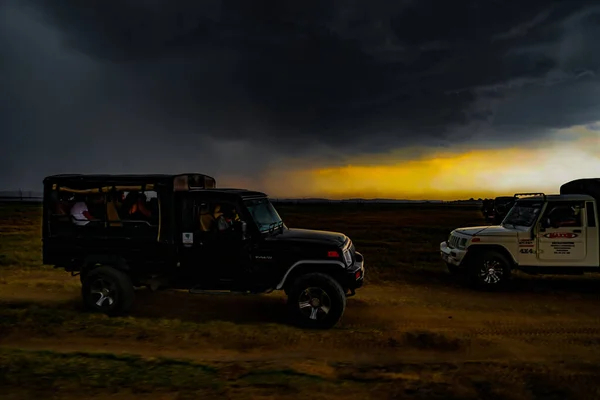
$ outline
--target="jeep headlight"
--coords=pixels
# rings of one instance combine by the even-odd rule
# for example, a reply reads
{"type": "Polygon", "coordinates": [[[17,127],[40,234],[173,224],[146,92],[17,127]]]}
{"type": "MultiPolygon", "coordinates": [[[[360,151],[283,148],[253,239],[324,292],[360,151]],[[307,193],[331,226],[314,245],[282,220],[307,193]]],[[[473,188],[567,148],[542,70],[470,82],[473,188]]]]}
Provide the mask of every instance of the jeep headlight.
{"type": "Polygon", "coordinates": [[[343,252],[343,256],[346,264],[348,266],[350,266],[352,262],[352,258],[349,249],[345,249],[343,252]]]}
{"type": "Polygon", "coordinates": [[[467,240],[468,242],[467,238],[462,238],[458,241],[457,248],[462,250],[466,248],[467,240]]]}

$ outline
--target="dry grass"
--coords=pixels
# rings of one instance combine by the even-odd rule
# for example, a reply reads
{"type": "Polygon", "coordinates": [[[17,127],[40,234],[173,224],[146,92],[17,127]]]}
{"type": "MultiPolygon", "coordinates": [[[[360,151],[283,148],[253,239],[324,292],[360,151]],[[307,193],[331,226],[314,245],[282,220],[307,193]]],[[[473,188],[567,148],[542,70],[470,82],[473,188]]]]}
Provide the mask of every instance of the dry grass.
{"type": "Polygon", "coordinates": [[[337,328],[325,332],[303,331],[285,324],[285,299],[281,293],[259,296],[195,296],[176,291],[152,292],[140,289],[130,317],[114,318],[82,312],[79,296],[79,279],[41,264],[40,207],[33,205],[0,205],[0,386],[6,389],[2,398],[46,397],[53,392],[56,398],[176,399],[195,398],[373,398],[450,399],[454,398],[533,399],[598,398],[600,323],[599,280],[594,277],[517,277],[511,290],[500,293],[472,292],[450,278],[439,259],[438,246],[453,227],[484,224],[477,209],[470,207],[428,205],[333,205],[277,206],[288,226],[339,231],[349,235],[366,258],[367,284],[348,303],[346,314],[337,328]]]}
{"type": "Polygon", "coordinates": [[[96,353],[27,352],[11,350],[0,355],[0,383],[3,387],[16,388],[15,392],[32,398],[58,392],[66,399],[92,393],[107,395],[126,392],[133,398],[163,398],[167,394],[176,394],[178,398],[206,397],[213,398],[279,398],[283,396],[290,398],[380,398],[384,396],[414,399],[474,399],[483,398],[524,399],[528,398],[567,399],[580,394],[591,400],[600,394],[592,386],[597,375],[595,365],[543,365],[532,363],[516,366],[501,362],[445,363],[413,364],[399,362],[385,367],[332,362],[310,364],[305,362],[289,367],[257,362],[243,364],[230,362],[210,363],[198,363],[182,360],[96,353]],[[490,376],[496,376],[494,384],[488,380],[490,376]],[[21,384],[36,381],[34,386],[21,384]],[[564,380],[563,374],[568,374],[570,379],[564,380]]]}

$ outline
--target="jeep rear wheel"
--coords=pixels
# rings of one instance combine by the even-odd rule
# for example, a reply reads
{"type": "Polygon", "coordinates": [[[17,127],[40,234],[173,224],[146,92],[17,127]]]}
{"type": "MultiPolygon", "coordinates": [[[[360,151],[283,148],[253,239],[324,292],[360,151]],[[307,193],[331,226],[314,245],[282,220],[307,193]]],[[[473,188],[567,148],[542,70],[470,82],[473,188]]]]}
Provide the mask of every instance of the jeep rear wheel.
{"type": "Polygon", "coordinates": [[[122,315],[128,312],[134,300],[134,289],[130,279],[126,274],[114,268],[106,266],[102,266],[92,270],[83,277],[82,284],[82,298],[86,309],[95,312],[100,312],[112,316],[122,315]]]}
{"type": "Polygon", "coordinates": [[[505,286],[510,277],[511,271],[510,264],[504,255],[494,250],[485,252],[474,257],[468,269],[469,280],[471,285],[479,289],[490,290],[505,286]]]}
{"type": "Polygon", "coordinates": [[[288,304],[289,311],[294,323],[299,326],[304,328],[325,329],[331,328],[337,324],[341,318],[345,310],[346,304],[346,298],[344,290],[336,280],[326,274],[316,273],[311,273],[300,277],[293,283],[289,291],[288,304]]]}

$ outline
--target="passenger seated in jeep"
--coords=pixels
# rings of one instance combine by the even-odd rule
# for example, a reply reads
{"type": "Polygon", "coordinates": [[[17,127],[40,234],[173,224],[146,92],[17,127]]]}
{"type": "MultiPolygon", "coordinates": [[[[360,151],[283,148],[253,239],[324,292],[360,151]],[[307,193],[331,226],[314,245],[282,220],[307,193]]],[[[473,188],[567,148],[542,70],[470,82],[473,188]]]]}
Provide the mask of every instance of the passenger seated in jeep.
{"type": "Polygon", "coordinates": [[[553,227],[557,228],[564,227],[576,227],[581,226],[581,216],[579,208],[567,207],[563,206],[559,206],[552,209],[545,221],[544,224],[545,227],[553,227]]]}
{"type": "Polygon", "coordinates": [[[215,219],[214,214],[210,212],[210,208],[208,204],[204,203],[200,205],[199,219],[199,223],[200,227],[203,232],[213,232],[215,225],[215,219]]]}
{"type": "Polygon", "coordinates": [[[214,214],[216,219],[218,230],[222,232],[231,229],[233,226],[234,222],[238,222],[240,220],[238,215],[235,209],[235,207],[231,206],[225,208],[224,212],[220,212],[221,207],[218,204],[215,208],[215,212],[214,214]]]}
{"type": "Polygon", "coordinates": [[[133,220],[146,220],[151,217],[151,213],[146,207],[146,197],[143,193],[135,192],[130,192],[124,202],[124,207],[128,204],[128,209],[126,211],[128,217],[133,220]]]}
{"type": "Polygon", "coordinates": [[[76,202],[73,206],[70,211],[70,215],[72,220],[75,225],[79,226],[83,226],[87,225],[90,221],[95,219],[89,211],[86,203],[88,199],[86,196],[81,196],[79,195],[75,197],[76,202]]]}
{"type": "Polygon", "coordinates": [[[54,191],[51,195],[54,205],[53,210],[55,215],[68,216],[70,212],[69,201],[69,194],[67,193],[54,191]]]}

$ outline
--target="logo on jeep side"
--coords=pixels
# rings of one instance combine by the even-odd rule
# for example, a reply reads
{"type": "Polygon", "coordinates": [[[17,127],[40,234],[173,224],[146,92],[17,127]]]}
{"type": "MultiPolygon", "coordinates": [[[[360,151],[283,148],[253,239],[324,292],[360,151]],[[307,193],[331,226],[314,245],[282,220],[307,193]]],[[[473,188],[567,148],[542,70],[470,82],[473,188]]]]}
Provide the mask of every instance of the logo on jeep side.
{"type": "Polygon", "coordinates": [[[272,259],[272,256],[255,256],[255,259],[261,259],[268,260],[272,259]]]}
{"type": "Polygon", "coordinates": [[[188,245],[193,244],[193,233],[184,232],[183,234],[182,232],[182,242],[184,245],[188,245]]]}
{"type": "Polygon", "coordinates": [[[578,236],[577,234],[571,233],[562,233],[557,232],[553,233],[550,233],[544,234],[544,237],[549,238],[574,238],[578,236]]]}

